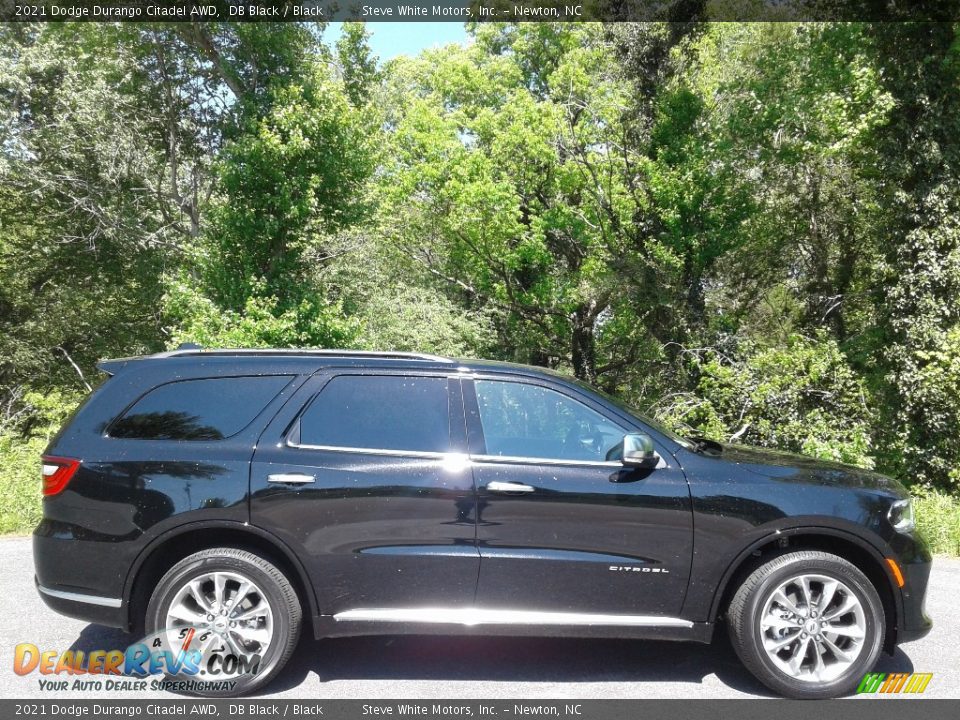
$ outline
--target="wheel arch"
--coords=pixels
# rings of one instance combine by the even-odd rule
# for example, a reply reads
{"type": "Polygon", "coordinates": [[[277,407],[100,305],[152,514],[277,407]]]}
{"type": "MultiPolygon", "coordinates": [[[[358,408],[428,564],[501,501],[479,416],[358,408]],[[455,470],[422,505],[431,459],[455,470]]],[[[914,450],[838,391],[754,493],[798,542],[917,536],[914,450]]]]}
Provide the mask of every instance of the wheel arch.
{"type": "Polygon", "coordinates": [[[854,533],[830,527],[801,526],[775,530],[753,542],[741,551],[726,569],[717,588],[710,608],[709,621],[715,622],[728,605],[740,584],[758,567],[773,557],[791,551],[804,549],[825,551],[843,558],[852,563],[866,575],[877,591],[884,610],[886,625],[885,651],[892,653],[896,645],[896,634],[902,614],[902,599],[898,587],[881,551],[869,541],[854,533]]]}
{"type": "Polygon", "coordinates": [[[221,546],[235,547],[255,552],[273,563],[287,575],[305,610],[305,618],[312,626],[314,617],[318,614],[316,595],[305,568],[288,546],[269,532],[246,523],[231,521],[200,521],[174,528],[153,539],[140,553],[128,572],[123,591],[124,605],[127,609],[127,629],[134,632],[141,632],[144,616],[151,591],[165,572],[182,559],[198,551],[221,546]]]}

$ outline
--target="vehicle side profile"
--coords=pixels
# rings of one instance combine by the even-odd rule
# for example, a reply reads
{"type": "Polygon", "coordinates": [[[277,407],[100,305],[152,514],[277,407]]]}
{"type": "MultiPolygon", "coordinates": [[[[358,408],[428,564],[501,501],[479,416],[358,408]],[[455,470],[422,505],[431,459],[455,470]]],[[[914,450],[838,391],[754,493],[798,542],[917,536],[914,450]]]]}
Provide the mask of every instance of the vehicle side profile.
{"type": "Polygon", "coordinates": [[[725,625],[737,655],[757,678],[780,695],[799,698],[832,697],[852,692],[881,654],[930,631],[923,603],[932,557],[914,528],[910,497],[897,482],[872,472],[784,453],[678,437],[600,393],[542,368],[407,353],[189,349],[100,363],[108,377],[51,442],[43,459],[43,517],[33,537],[37,588],[47,605],[62,614],[143,634],[177,631],[259,659],[258,672],[245,674],[228,694],[249,693],[272,680],[290,657],[303,629],[315,638],[408,633],[643,638],[711,642],[719,625],[725,625]]]}

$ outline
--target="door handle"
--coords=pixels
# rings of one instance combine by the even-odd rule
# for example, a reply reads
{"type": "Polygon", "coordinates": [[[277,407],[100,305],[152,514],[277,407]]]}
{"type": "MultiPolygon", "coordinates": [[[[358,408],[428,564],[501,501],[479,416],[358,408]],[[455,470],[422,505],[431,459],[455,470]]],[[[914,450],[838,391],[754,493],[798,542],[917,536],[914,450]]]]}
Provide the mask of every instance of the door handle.
{"type": "Polygon", "coordinates": [[[294,484],[305,484],[315,482],[315,476],[299,473],[280,473],[267,475],[267,481],[271,483],[294,484]]]}
{"type": "Polygon", "coordinates": [[[514,482],[492,481],[485,486],[488,491],[500,493],[511,493],[522,494],[534,492],[535,488],[529,485],[514,482]]]}

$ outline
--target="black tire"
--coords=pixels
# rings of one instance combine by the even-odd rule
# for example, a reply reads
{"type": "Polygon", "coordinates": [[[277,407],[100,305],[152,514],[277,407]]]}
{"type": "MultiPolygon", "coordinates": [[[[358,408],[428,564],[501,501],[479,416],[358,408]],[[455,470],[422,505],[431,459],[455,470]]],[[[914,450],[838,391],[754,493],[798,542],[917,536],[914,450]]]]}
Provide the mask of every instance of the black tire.
{"type": "MultiPolygon", "coordinates": [[[[302,609],[296,592],[285,575],[269,561],[249,551],[227,547],[221,547],[200,551],[185,558],[172,567],[160,580],[148,603],[145,619],[145,627],[148,637],[165,629],[167,612],[178,591],[191,580],[212,572],[229,572],[254,581],[269,605],[273,619],[273,635],[256,673],[239,676],[232,690],[218,690],[189,693],[215,697],[233,697],[250,693],[265,685],[279,673],[291,656],[299,639],[302,619],[302,609]]],[[[214,680],[212,677],[194,677],[198,680],[214,680]]],[[[176,676],[176,680],[184,680],[183,676],[176,676]]]]}
{"type": "MultiPolygon", "coordinates": [[[[840,557],[822,551],[795,551],[775,557],[755,570],[737,590],[727,610],[728,629],[733,647],[746,668],[766,686],[782,696],[799,699],[817,699],[838,697],[849,694],[855,690],[865,674],[873,668],[882,649],[886,624],[882,603],[872,583],[857,567],[840,557]],[[827,681],[801,680],[779,667],[764,647],[761,621],[767,599],[782,584],[800,575],[819,575],[842,582],[862,607],[865,624],[864,636],[857,658],[836,677],[827,681]]],[[[816,646],[812,646],[810,664],[815,660],[816,646]]],[[[783,652],[788,654],[799,645],[789,645],[783,652]]],[[[791,629],[789,633],[796,633],[804,628],[791,629]]]]}

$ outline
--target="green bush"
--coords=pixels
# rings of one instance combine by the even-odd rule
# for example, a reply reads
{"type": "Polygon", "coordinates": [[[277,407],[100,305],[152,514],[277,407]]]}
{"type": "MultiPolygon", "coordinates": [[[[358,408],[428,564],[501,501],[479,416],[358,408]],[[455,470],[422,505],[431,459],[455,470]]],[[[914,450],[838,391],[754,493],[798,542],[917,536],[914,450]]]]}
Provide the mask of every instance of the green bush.
{"type": "MultiPolygon", "coordinates": [[[[883,403],[889,412],[887,425],[881,429],[879,446],[886,449],[877,462],[885,472],[931,487],[960,493],[960,442],[956,439],[960,433],[960,323],[945,331],[937,328],[928,328],[930,349],[904,348],[897,354],[900,364],[893,378],[897,399],[883,403]]],[[[957,263],[960,268],[960,252],[957,263]]]]}
{"type": "Polygon", "coordinates": [[[945,492],[916,487],[911,490],[914,496],[915,514],[919,531],[928,541],[933,552],[937,554],[960,556],[960,499],[945,492]]]}
{"type": "Polygon", "coordinates": [[[184,281],[171,282],[164,298],[165,310],[172,325],[170,346],[175,347],[181,343],[190,342],[214,348],[313,347],[351,347],[355,345],[360,324],[355,320],[347,317],[337,303],[323,300],[318,294],[311,298],[303,297],[297,305],[283,309],[277,297],[248,297],[241,311],[223,308],[184,281]]]}
{"type": "Polygon", "coordinates": [[[434,353],[454,357],[470,357],[484,354],[483,349],[489,345],[493,332],[491,318],[487,314],[460,309],[443,295],[426,288],[401,286],[395,287],[386,286],[378,293],[372,293],[361,309],[363,328],[358,343],[360,347],[373,350],[386,349],[434,353]]]}
{"type": "Polygon", "coordinates": [[[58,391],[44,394],[35,392],[27,393],[23,398],[23,404],[30,412],[14,427],[0,428],[0,486],[3,495],[0,504],[0,533],[29,533],[41,519],[41,488],[40,457],[50,439],[67,419],[76,407],[81,397],[73,393],[58,391]]]}
{"type": "Polygon", "coordinates": [[[659,418],[682,434],[706,436],[721,441],[736,440],[743,443],[792,451],[828,460],[843,462],[869,468],[873,466],[870,443],[870,419],[865,384],[850,367],[835,341],[821,334],[817,339],[793,335],[783,347],[763,348],[744,347],[738,356],[730,357],[711,352],[693,360],[693,370],[699,377],[697,392],[671,395],[668,402],[654,408],[659,418]]]}
{"type": "Polygon", "coordinates": [[[31,531],[41,518],[41,493],[40,456],[47,442],[44,438],[36,437],[25,440],[8,433],[0,435],[0,485],[3,489],[3,501],[0,505],[0,533],[23,533],[31,531]]]}

